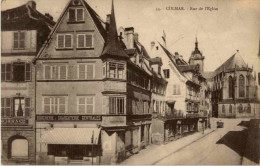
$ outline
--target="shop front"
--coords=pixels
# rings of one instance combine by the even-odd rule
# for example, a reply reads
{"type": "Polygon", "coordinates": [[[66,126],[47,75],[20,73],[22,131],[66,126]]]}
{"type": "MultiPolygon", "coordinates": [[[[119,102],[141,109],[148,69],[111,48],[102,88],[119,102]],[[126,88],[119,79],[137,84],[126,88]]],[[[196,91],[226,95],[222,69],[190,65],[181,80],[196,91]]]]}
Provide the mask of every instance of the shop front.
{"type": "Polygon", "coordinates": [[[96,165],[100,164],[100,157],[102,153],[101,149],[100,128],[52,128],[42,132],[42,135],[40,139],[40,149],[37,149],[39,156],[39,164],[53,164],[57,165],[63,164],[61,165],[67,164],[74,165],[72,164],[96,165]]]}

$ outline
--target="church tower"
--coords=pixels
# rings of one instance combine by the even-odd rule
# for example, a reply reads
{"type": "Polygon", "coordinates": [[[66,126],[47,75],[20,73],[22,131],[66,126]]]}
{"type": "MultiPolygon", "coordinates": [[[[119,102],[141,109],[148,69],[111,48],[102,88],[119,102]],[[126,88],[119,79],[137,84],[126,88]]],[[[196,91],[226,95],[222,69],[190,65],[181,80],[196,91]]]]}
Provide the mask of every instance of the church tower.
{"type": "Polygon", "coordinates": [[[200,51],[198,47],[198,41],[196,36],[195,46],[195,50],[191,53],[191,56],[189,60],[189,64],[193,65],[197,65],[197,63],[200,67],[199,72],[200,70],[200,73],[204,72],[204,58],[205,58],[200,51]]]}

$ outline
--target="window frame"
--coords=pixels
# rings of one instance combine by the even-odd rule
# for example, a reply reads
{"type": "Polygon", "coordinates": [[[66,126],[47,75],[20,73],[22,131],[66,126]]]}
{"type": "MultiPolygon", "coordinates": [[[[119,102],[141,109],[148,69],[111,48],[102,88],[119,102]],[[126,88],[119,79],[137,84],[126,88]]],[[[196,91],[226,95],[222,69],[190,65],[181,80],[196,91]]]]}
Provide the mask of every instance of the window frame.
{"type": "Polygon", "coordinates": [[[43,79],[46,80],[68,80],[68,64],[66,63],[67,64],[63,63],[65,64],[44,64],[43,67],[43,79]],[[61,69],[59,69],[63,66],[67,67],[66,68],[66,78],[64,79],[61,78],[61,69]],[[47,66],[50,67],[50,78],[47,79],[46,76],[46,68],[47,66]],[[54,69],[55,67],[55,71],[54,73],[54,69]],[[57,78],[54,77],[58,76],[57,77],[57,78]]]}
{"type": "Polygon", "coordinates": [[[108,96],[108,114],[111,115],[125,115],[126,113],[126,97],[124,96],[108,96]],[[118,107],[118,101],[123,101],[123,108],[122,105],[118,107]],[[114,102],[112,101],[114,103],[116,103],[112,106],[110,105],[111,103],[111,100],[114,99],[114,102]],[[118,108],[122,108],[123,109],[123,113],[121,109],[120,113],[118,108]],[[115,108],[115,112],[114,110],[111,110],[111,108],[115,108]]]}
{"type": "Polygon", "coordinates": [[[74,45],[73,40],[73,34],[64,33],[66,34],[59,33],[61,34],[57,34],[56,43],[56,49],[73,49],[73,43],[74,45]],[[71,46],[70,47],[66,47],[66,36],[71,36],[71,46]],[[63,43],[63,47],[59,47],[59,39],[58,41],[59,36],[63,36],[63,41],[64,39],[63,43]]]}
{"type": "Polygon", "coordinates": [[[181,95],[181,88],[180,84],[173,84],[173,95],[181,95]]]}
{"type": "Polygon", "coordinates": [[[238,94],[239,98],[244,98],[245,96],[246,91],[245,88],[245,81],[246,83],[245,78],[242,74],[239,76],[239,79],[238,84],[239,82],[238,87],[238,94]]]}
{"type": "Polygon", "coordinates": [[[84,8],[69,8],[68,12],[68,18],[69,22],[84,22],[85,18],[84,13],[84,8]],[[70,20],[70,11],[69,13],[70,10],[74,10],[75,16],[74,20],[70,20]],[[78,10],[82,10],[82,20],[78,20],[78,10]]]}
{"type": "Polygon", "coordinates": [[[84,96],[77,96],[77,113],[80,114],[95,114],[95,95],[88,95],[84,96]],[[84,113],[80,113],[79,110],[79,106],[82,105],[84,105],[82,104],[79,103],[80,98],[84,98],[84,103],[85,101],[84,106],[84,109],[85,107],[84,113]],[[88,105],[92,105],[93,108],[92,113],[86,112],[88,111],[87,108],[88,105]],[[92,98],[93,102],[92,104],[88,104],[87,101],[88,98],[92,98]]]}
{"type": "Polygon", "coordinates": [[[77,75],[79,80],[89,80],[95,79],[95,67],[96,67],[95,63],[78,63],[77,66],[77,75]],[[92,65],[93,67],[93,78],[88,78],[88,74],[87,76],[88,72],[88,68],[87,70],[88,66],[88,65],[92,65]],[[84,65],[85,66],[84,77],[83,79],[80,78],[80,65],[84,65]]]}
{"type": "Polygon", "coordinates": [[[42,96],[42,113],[45,114],[49,115],[54,114],[64,114],[68,113],[68,96],[64,96],[63,95],[59,96],[42,96]],[[50,112],[48,113],[45,112],[45,98],[49,98],[50,104],[48,104],[50,108],[50,112]],[[60,105],[66,105],[65,106],[65,111],[64,113],[60,113],[60,105]],[[61,98],[64,97],[65,99],[65,104],[60,104],[60,97],[61,98]],[[56,103],[56,98],[57,99],[59,99],[59,100],[57,100],[58,102],[56,103]],[[57,109],[56,107],[57,105],[57,109]],[[53,109],[54,107],[54,111],[53,109]]]}
{"type": "Polygon", "coordinates": [[[13,45],[12,49],[15,50],[25,50],[26,48],[26,31],[17,31],[13,32],[13,45]],[[17,36],[18,40],[17,38],[18,47],[16,49],[15,46],[15,40],[16,42],[15,37],[15,33],[17,33],[18,37],[17,36]],[[24,37],[23,41],[21,39],[21,33],[24,33],[24,37]],[[19,46],[21,45],[21,42],[23,42],[24,46],[24,47],[19,46]]]}
{"type": "MultiPolygon", "coordinates": [[[[107,71],[106,75],[106,78],[117,79],[125,80],[126,78],[126,65],[125,63],[121,63],[110,61],[105,63],[107,63],[106,67],[107,67],[106,73],[107,71]],[[122,76],[123,77],[119,78],[119,71],[118,73],[119,69],[118,71],[120,65],[124,66],[123,67],[123,71],[122,76]],[[113,73],[110,72],[114,70],[110,70],[110,64],[111,66],[114,65],[115,67],[114,74],[113,72],[114,77],[109,76],[113,73]]],[[[137,82],[136,80],[136,84],[138,84],[137,82]]],[[[135,74],[134,72],[133,74],[135,74]]]]}
{"type": "Polygon", "coordinates": [[[84,49],[90,48],[94,48],[94,34],[92,33],[81,33],[77,34],[77,49],[83,49],[86,48],[84,49]],[[83,47],[79,47],[79,36],[83,36],[84,34],[84,46],[83,47]],[[91,36],[91,46],[87,46],[87,42],[86,37],[87,35],[91,36]]]}

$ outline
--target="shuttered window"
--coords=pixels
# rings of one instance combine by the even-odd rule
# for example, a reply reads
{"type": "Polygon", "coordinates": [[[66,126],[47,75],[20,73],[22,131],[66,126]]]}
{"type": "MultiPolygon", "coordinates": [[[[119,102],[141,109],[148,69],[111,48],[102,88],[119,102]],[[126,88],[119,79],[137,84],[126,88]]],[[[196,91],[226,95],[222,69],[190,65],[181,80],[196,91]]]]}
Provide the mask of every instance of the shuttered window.
{"type": "Polygon", "coordinates": [[[61,49],[64,48],[72,48],[72,35],[70,34],[58,34],[57,37],[57,48],[61,49]]]}
{"type": "Polygon", "coordinates": [[[25,32],[14,32],[13,44],[13,48],[16,49],[25,49],[25,32]]]}
{"type": "Polygon", "coordinates": [[[71,22],[84,21],[84,12],[83,8],[74,9],[72,8],[70,9],[69,10],[69,21],[71,22]]]}
{"type": "Polygon", "coordinates": [[[31,81],[31,67],[30,63],[26,63],[25,68],[25,81],[31,81]]]}
{"type": "Polygon", "coordinates": [[[49,64],[51,65],[45,65],[44,68],[44,79],[47,80],[63,80],[67,79],[67,65],[53,65],[49,64]]]}
{"type": "Polygon", "coordinates": [[[6,65],[5,64],[1,64],[1,81],[5,81],[6,79],[5,80],[6,76],[6,65]]]}
{"type": "Polygon", "coordinates": [[[94,96],[78,96],[78,113],[81,114],[85,113],[89,114],[93,114],[94,112],[94,96]]]}
{"type": "Polygon", "coordinates": [[[81,63],[83,64],[78,64],[78,78],[81,79],[92,79],[94,78],[95,70],[95,65],[93,64],[85,64],[81,63]]]}
{"type": "Polygon", "coordinates": [[[29,98],[25,98],[25,115],[26,117],[30,117],[31,103],[31,99],[29,98]]]}
{"type": "Polygon", "coordinates": [[[12,64],[6,64],[6,81],[11,81],[12,68],[12,64]]]}
{"type": "Polygon", "coordinates": [[[11,98],[1,98],[1,116],[4,117],[11,117],[12,116],[11,109],[11,98]]]}
{"type": "Polygon", "coordinates": [[[67,112],[67,107],[66,109],[67,103],[67,97],[63,96],[44,96],[43,99],[43,112],[46,114],[54,114],[58,113],[62,114],[67,112]]]}
{"type": "Polygon", "coordinates": [[[1,64],[1,77],[2,81],[11,81],[20,82],[27,81],[31,81],[31,67],[30,63],[26,63],[20,62],[19,63],[7,64],[1,64]]]}
{"type": "Polygon", "coordinates": [[[77,37],[77,48],[93,48],[93,35],[91,34],[78,34],[77,37]]]}

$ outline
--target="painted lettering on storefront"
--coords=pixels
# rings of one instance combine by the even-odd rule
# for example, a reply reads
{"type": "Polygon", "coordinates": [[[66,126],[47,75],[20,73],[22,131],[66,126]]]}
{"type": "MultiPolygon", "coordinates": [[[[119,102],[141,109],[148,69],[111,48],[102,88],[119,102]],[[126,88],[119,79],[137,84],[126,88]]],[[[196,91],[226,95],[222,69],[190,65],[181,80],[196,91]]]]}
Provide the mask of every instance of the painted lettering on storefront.
{"type": "Polygon", "coordinates": [[[102,120],[102,116],[98,115],[36,115],[36,121],[100,121],[102,120]]]}
{"type": "Polygon", "coordinates": [[[12,118],[14,119],[8,118],[10,119],[4,119],[0,120],[2,121],[2,124],[3,126],[8,125],[8,126],[13,125],[27,125],[28,124],[28,120],[27,120],[24,118],[12,118]]]}

